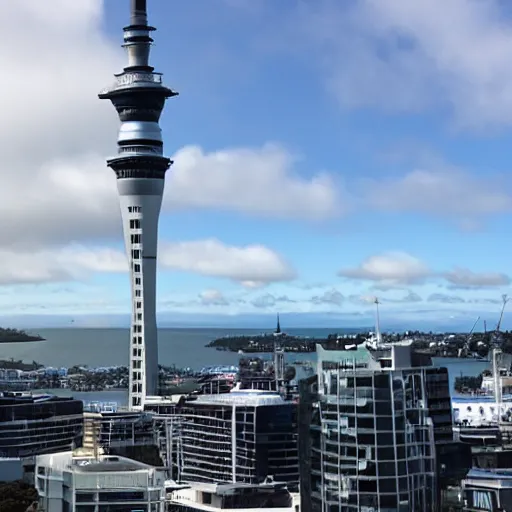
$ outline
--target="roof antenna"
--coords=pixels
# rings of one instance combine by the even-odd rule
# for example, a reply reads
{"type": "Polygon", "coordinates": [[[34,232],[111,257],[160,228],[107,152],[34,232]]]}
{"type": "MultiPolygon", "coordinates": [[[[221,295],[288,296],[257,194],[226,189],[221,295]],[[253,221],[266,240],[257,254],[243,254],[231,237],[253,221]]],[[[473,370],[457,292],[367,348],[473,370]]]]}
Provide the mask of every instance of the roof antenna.
{"type": "Polygon", "coordinates": [[[378,297],[375,297],[374,303],[376,306],[376,311],[375,326],[376,332],[377,344],[381,344],[382,340],[382,338],[380,328],[379,303],[380,304],[378,297]]]}

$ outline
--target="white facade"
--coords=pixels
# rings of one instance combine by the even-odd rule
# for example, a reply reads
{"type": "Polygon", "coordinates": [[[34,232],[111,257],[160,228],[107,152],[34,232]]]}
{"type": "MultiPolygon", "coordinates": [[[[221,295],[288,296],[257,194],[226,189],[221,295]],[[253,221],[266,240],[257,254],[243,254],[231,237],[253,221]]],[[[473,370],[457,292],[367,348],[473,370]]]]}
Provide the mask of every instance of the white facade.
{"type": "Polygon", "coordinates": [[[132,301],[131,316],[129,390],[129,405],[132,410],[143,410],[145,395],[156,395],[158,384],[158,347],[156,313],[156,289],[158,221],[161,205],[164,186],[164,180],[131,178],[118,181],[125,245],[129,263],[132,301]]]}
{"type": "Polygon", "coordinates": [[[463,399],[461,400],[452,399],[453,416],[454,422],[458,424],[466,424],[470,426],[483,426],[496,425],[501,421],[503,421],[503,417],[512,417],[512,401],[507,400],[497,404],[493,401],[480,399],[476,397],[472,400],[463,399]]]}
{"type": "Polygon", "coordinates": [[[72,452],[62,452],[57,454],[37,456],[36,461],[36,488],[39,494],[40,510],[44,512],[81,512],[126,511],[135,510],[143,512],[165,512],[165,471],[123,457],[103,456],[96,459],[91,457],[75,457],[72,452]]]}
{"type": "Polygon", "coordinates": [[[240,484],[236,485],[196,483],[186,485],[176,485],[169,490],[167,497],[170,511],[191,512],[195,511],[202,512],[254,512],[264,510],[271,510],[275,512],[299,512],[300,506],[300,497],[298,493],[289,493],[287,489],[277,484],[273,490],[272,485],[262,484],[260,487],[240,484]],[[271,493],[275,493],[276,497],[274,503],[265,499],[271,493]],[[237,496],[243,497],[245,506],[241,506],[240,501],[236,500],[237,496]]]}

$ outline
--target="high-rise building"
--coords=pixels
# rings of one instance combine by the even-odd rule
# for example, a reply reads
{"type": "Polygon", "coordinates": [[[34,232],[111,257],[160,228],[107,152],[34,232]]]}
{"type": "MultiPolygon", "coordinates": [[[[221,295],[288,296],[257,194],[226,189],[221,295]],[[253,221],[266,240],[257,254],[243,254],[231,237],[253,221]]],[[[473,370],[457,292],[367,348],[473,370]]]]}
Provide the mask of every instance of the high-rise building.
{"type": "Polygon", "coordinates": [[[83,413],[83,401],[67,397],[58,397],[51,395],[33,395],[29,393],[15,392],[3,392],[0,397],[0,458],[30,457],[41,454],[52,453],[71,449],[82,444],[84,422],[83,413]]]}
{"type": "Polygon", "coordinates": [[[200,395],[183,403],[178,411],[180,423],[178,429],[179,435],[178,450],[178,481],[183,482],[193,482],[214,483],[225,482],[249,484],[261,484],[269,478],[276,482],[286,483],[291,490],[298,486],[298,456],[297,443],[296,404],[285,400],[276,392],[257,390],[235,390],[228,393],[213,395],[200,395]]]}
{"type": "Polygon", "coordinates": [[[116,172],[126,250],[129,262],[132,297],[130,353],[129,406],[132,410],[142,410],[144,397],[157,394],[158,376],[158,357],[156,307],[157,231],[164,187],[165,173],[173,162],[163,155],[163,143],[159,120],[166,99],[178,94],[162,84],[162,75],[149,65],[149,54],[152,41],[150,33],[156,29],[148,25],[147,18],[146,0],[131,0],[131,16],[130,25],[124,28],[124,45],[128,53],[128,66],[116,76],[116,83],[99,94],[100,99],[110,99],[116,109],[121,123],[118,139],[118,156],[107,161],[107,165],[116,172]]]}
{"type": "Polygon", "coordinates": [[[396,344],[382,349],[369,352],[365,360],[358,359],[355,352],[324,349],[318,345],[318,380],[311,379],[303,382],[299,413],[299,440],[301,467],[301,511],[346,512],[362,510],[383,511],[411,511],[438,510],[439,471],[437,467],[436,444],[449,443],[452,439],[448,378],[447,372],[417,365],[410,344],[396,344]]]}

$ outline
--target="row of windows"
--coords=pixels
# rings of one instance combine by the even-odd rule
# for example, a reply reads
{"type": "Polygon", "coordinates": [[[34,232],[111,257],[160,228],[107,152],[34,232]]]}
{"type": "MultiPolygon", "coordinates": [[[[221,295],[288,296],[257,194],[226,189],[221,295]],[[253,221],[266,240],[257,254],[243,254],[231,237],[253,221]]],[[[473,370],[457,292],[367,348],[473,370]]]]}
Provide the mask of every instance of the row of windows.
{"type": "Polygon", "coordinates": [[[141,229],[141,224],[140,219],[131,219],[130,222],[130,229],[141,229]]]}
{"type": "MultiPolygon", "coordinates": [[[[140,288],[141,284],[141,277],[137,275],[141,273],[141,267],[140,263],[133,263],[134,281],[135,288],[134,293],[135,297],[139,298],[143,295],[140,288]]],[[[132,371],[132,385],[131,389],[132,393],[142,393],[142,373],[139,371],[132,371]]],[[[142,326],[138,324],[142,319],[142,313],[138,311],[134,319],[133,332],[138,334],[142,333],[142,326]]],[[[131,244],[142,244],[142,235],[139,233],[132,233],[130,237],[131,244]]],[[[141,223],[140,219],[130,219],[130,229],[134,230],[141,229],[141,223]]],[[[139,249],[132,249],[131,254],[133,260],[140,261],[143,252],[139,249]]],[[[142,360],[134,360],[132,363],[132,370],[142,370],[142,360]]],[[[141,396],[133,396],[131,400],[133,406],[141,406],[141,396]]],[[[133,206],[128,208],[129,213],[141,213],[141,206],[133,206]]],[[[133,348],[133,357],[142,357],[142,348],[133,348]]],[[[133,344],[142,345],[142,336],[133,336],[133,344]]],[[[136,310],[142,310],[142,301],[138,300],[135,304],[136,310]]]]}

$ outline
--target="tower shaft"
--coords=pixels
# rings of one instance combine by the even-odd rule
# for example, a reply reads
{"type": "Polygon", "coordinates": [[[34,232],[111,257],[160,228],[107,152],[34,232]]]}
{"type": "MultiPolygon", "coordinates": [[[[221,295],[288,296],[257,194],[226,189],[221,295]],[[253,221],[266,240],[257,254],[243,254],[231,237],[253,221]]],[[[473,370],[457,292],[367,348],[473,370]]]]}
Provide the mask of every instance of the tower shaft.
{"type": "Polygon", "coordinates": [[[118,156],[107,161],[107,165],[116,172],[125,244],[129,264],[132,305],[131,312],[129,374],[129,407],[133,410],[143,410],[145,396],[156,395],[158,384],[158,350],[156,312],[156,286],[158,231],[158,223],[164,188],[165,173],[172,163],[163,153],[163,144],[159,120],[166,99],[177,94],[163,85],[161,74],[155,73],[149,63],[149,54],[152,41],[150,33],[156,29],[147,25],[146,0],[131,0],[131,24],[124,28],[124,45],[128,53],[128,65],[116,78],[116,83],[99,94],[100,99],[109,99],[116,108],[121,123],[118,139],[118,156]]]}

